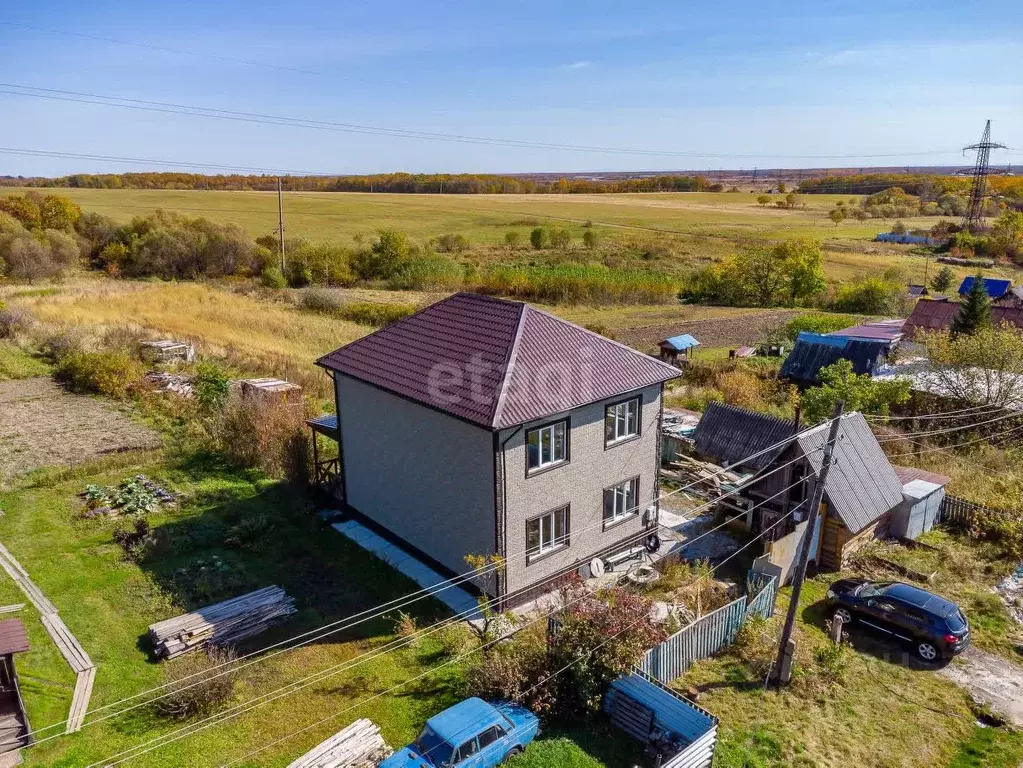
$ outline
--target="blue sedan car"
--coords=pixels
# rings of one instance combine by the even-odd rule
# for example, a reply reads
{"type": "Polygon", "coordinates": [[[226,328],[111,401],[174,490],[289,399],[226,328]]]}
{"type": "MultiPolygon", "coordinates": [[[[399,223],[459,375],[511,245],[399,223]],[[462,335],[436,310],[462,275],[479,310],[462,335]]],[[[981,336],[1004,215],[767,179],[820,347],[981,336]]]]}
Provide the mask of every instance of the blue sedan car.
{"type": "Polygon", "coordinates": [[[478,698],[471,698],[461,702],[431,718],[416,741],[398,751],[382,763],[380,768],[485,768],[493,768],[512,756],[523,751],[539,732],[539,721],[533,713],[518,704],[507,702],[488,703],[478,698]]]}

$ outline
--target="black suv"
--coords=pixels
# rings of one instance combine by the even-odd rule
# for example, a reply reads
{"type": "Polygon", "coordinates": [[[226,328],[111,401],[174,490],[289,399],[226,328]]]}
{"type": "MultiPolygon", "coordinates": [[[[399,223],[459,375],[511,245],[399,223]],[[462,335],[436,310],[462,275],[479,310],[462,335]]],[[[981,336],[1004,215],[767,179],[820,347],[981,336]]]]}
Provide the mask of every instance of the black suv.
{"type": "Polygon", "coordinates": [[[861,579],[844,579],[833,583],[827,593],[827,604],[833,608],[833,615],[840,616],[845,625],[857,622],[913,644],[917,654],[926,661],[948,658],[965,650],[969,645],[969,623],[957,605],[946,599],[914,586],[902,583],[879,583],[861,579]]]}

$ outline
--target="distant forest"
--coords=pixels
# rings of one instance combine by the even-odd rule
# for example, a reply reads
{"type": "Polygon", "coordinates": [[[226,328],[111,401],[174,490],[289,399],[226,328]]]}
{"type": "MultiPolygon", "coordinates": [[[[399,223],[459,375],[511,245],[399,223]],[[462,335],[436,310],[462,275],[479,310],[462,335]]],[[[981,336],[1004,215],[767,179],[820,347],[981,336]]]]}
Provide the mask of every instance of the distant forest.
{"type": "MultiPolygon", "coordinates": [[[[803,180],[799,185],[799,192],[813,194],[870,194],[897,186],[909,194],[928,200],[935,200],[947,194],[968,196],[973,178],[966,176],[939,176],[920,173],[888,174],[875,173],[822,177],[803,180]]],[[[988,181],[988,193],[1023,200],[1023,176],[989,176],[988,181]]]]}
{"type": "MultiPolygon", "coordinates": [[[[701,176],[670,175],[628,179],[572,179],[542,180],[513,176],[470,174],[423,174],[394,173],[362,176],[281,176],[284,191],[464,194],[499,194],[665,192],[721,191],[724,187],[701,176]]],[[[53,178],[31,177],[0,177],[0,186],[107,189],[249,190],[276,191],[277,177],[269,175],[212,175],[171,172],[144,172],[116,174],[82,174],[53,178]]]]}

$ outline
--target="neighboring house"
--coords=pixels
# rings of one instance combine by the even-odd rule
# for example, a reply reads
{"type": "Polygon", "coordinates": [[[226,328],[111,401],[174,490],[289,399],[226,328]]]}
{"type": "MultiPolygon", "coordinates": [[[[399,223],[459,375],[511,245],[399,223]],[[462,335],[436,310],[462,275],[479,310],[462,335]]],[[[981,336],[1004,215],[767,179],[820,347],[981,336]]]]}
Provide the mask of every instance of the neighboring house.
{"type": "Polygon", "coordinates": [[[926,285],[918,284],[908,284],[907,289],[907,296],[919,298],[928,294],[928,290],[926,285]]]}
{"type": "MultiPolygon", "coordinates": [[[[958,302],[921,299],[914,307],[904,326],[905,335],[911,339],[917,337],[923,332],[935,330],[948,330],[959,313],[962,305],[958,302]]],[[[1007,323],[1018,328],[1023,328],[1023,306],[1014,306],[1002,304],[991,306],[992,324],[998,326],[1007,323]]]]}
{"type": "MultiPolygon", "coordinates": [[[[814,553],[821,568],[841,569],[858,549],[870,541],[888,536],[892,513],[904,500],[902,484],[861,414],[854,413],[843,416],[833,464],[828,475],[821,511],[822,516],[814,553]]],[[[812,492],[812,482],[799,482],[819,476],[828,429],[828,423],[798,433],[795,423],[769,417],[732,406],[715,404],[714,423],[726,425],[725,433],[717,439],[705,438],[703,445],[705,455],[720,455],[720,463],[725,463],[731,452],[727,435],[746,435],[747,446],[763,450],[788,436],[795,438],[786,445],[765,455],[770,459],[750,466],[761,478],[750,481],[739,507],[751,510],[746,520],[756,534],[771,529],[768,540],[780,539],[792,532],[796,524],[808,518],[805,503],[812,492]],[[784,522],[779,522],[794,509],[796,514],[784,522]]],[[[702,422],[697,434],[697,451],[701,447],[702,422]]]]}
{"type": "Polygon", "coordinates": [[[785,446],[770,448],[792,436],[796,430],[796,423],[736,406],[712,401],[707,406],[693,434],[694,450],[697,455],[722,466],[733,466],[736,471],[756,473],[773,463],[785,446]]]}
{"type": "Polygon", "coordinates": [[[819,383],[821,369],[829,366],[842,359],[850,360],[854,373],[872,375],[885,361],[894,342],[883,339],[872,339],[854,338],[831,334],[826,335],[804,332],[800,332],[796,343],[781,367],[779,375],[803,386],[811,386],[819,383]]]}
{"type": "Polygon", "coordinates": [[[513,605],[551,589],[550,578],[569,568],[641,543],[646,531],[656,531],[663,384],[680,373],[658,360],[522,303],[461,292],[318,359],[335,380],[341,490],[345,511],[447,575],[467,572],[466,555],[496,554],[507,559],[503,576],[481,588],[513,605]]]}
{"type": "MultiPolygon", "coordinates": [[[[982,278],[983,286],[990,298],[994,301],[1000,300],[1007,296],[1011,296],[1011,280],[1006,279],[988,278],[982,278]]],[[[976,278],[973,276],[967,276],[963,281],[958,289],[958,293],[961,299],[965,299],[972,289],[976,278]]]]}

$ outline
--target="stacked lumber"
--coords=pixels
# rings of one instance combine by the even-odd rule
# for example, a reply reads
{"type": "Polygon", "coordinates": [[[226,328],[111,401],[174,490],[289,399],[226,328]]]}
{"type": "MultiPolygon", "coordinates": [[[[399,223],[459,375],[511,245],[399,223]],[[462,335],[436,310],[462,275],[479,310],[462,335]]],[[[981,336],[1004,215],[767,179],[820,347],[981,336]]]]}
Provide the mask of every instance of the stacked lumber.
{"type": "Polygon", "coordinates": [[[190,613],[150,625],[147,631],[159,658],[170,659],[208,644],[221,645],[232,644],[250,636],[263,632],[274,623],[296,612],[293,598],[289,597],[280,587],[271,586],[190,613]]]}
{"type": "Polygon", "coordinates": [[[378,726],[368,719],[359,719],[323,742],[290,764],[287,768],[373,768],[379,765],[392,751],[381,737],[378,726]]]}

